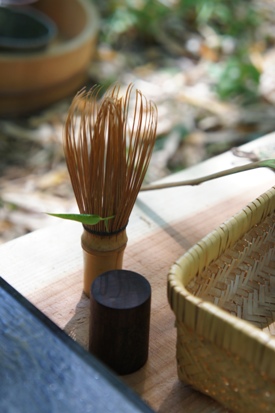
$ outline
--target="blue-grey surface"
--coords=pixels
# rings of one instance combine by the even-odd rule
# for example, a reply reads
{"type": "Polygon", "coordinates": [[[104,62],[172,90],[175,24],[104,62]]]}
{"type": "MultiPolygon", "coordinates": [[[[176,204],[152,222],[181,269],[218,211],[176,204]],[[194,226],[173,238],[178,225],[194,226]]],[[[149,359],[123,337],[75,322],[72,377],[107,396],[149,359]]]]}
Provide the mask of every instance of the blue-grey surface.
{"type": "Polygon", "coordinates": [[[92,356],[66,335],[22,297],[12,289],[0,278],[0,413],[32,413],[37,412],[54,413],[67,412],[120,413],[153,412],[150,408],[143,403],[140,398],[104,367],[92,356]]]}

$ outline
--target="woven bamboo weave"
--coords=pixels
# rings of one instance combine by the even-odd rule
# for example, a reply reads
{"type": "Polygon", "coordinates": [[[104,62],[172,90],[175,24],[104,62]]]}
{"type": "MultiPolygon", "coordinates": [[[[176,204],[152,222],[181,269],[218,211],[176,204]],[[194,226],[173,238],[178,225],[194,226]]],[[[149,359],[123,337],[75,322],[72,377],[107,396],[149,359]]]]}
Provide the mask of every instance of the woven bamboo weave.
{"type": "Polygon", "coordinates": [[[177,361],[179,378],[204,393],[212,397],[234,412],[246,413],[275,412],[275,194],[275,186],[249,204],[241,211],[196,244],[173,265],[168,276],[168,298],[170,305],[176,316],[177,338],[177,361]]]}

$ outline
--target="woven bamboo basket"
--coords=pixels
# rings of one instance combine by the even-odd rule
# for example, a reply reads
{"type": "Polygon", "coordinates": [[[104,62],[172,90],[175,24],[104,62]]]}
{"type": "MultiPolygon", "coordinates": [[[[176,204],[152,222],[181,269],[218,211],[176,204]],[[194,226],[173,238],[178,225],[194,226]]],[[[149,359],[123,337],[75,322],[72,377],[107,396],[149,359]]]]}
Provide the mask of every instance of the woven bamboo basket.
{"type": "Polygon", "coordinates": [[[168,298],[170,305],[176,316],[177,338],[177,357],[178,375],[181,380],[190,384],[198,390],[212,397],[234,412],[248,413],[275,412],[275,250],[275,185],[195,245],[173,265],[168,277],[168,298]]]}

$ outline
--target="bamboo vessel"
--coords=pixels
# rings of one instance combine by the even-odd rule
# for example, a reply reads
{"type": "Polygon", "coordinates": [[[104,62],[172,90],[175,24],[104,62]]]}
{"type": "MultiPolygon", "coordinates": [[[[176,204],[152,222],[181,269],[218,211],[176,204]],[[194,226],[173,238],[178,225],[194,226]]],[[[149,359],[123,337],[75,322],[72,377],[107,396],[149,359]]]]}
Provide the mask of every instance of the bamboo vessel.
{"type": "Polygon", "coordinates": [[[145,98],[140,91],[136,90],[135,99],[131,99],[133,86],[129,85],[124,96],[120,96],[120,89],[117,85],[107,91],[99,102],[100,87],[96,86],[89,91],[82,90],[75,97],[72,102],[65,125],[64,132],[63,146],[68,169],[77,203],[81,214],[96,214],[104,218],[112,217],[107,223],[102,221],[93,226],[85,224],[81,240],[84,258],[84,292],[89,297],[91,284],[95,278],[102,273],[114,269],[122,269],[123,263],[123,254],[127,244],[127,238],[126,229],[129,218],[148,167],[156,138],[157,116],[156,106],[145,98]]]}
{"type": "Polygon", "coordinates": [[[176,318],[177,336],[177,361],[179,378],[204,393],[217,400],[235,413],[260,412],[275,412],[275,325],[274,321],[275,303],[275,186],[268,191],[261,195],[242,210],[196,244],[173,265],[168,276],[168,299],[176,318]]]}

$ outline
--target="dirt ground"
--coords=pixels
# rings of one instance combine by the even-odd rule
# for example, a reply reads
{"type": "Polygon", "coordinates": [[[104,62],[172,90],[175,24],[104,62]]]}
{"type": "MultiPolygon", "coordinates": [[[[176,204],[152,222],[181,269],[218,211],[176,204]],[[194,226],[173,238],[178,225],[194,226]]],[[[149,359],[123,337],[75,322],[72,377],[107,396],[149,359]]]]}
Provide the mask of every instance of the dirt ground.
{"type": "MultiPolygon", "coordinates": [[[[182,54],[174,55],[166,54],[163,48],[155,47],[137,51],[115,51],[99,43],[97,52],[90,64],[87,85],[103,82],[107,79],[113,79],[121,85],[122,90],[131,82],[157,105],[159,115],[157,141],[147,176],[147,182],[153,182],[176,171],[198,163],[210,157],[240,145],[274,130],[275,126],[274,106],[275,98],[275,49],[272,48],[257,55],[261,63],[261,75],[259,89],[259,100],[250,105],[240,106],[237,101],[229,102],[220,101],[211,89],[211,80],[207,69],[210,57],[206,52],[198,59],[182,54]]],[[[48,217],[44,212],[69,212],[75,209],[75,202],[67,172],[61,141],[65,119],[72,97],[69,97],[25,118],[0,119],[0,244],[54,222],[48,217]]],[[[273,154],[239,154],[254,159],[269,157],[273,154]]]]}

